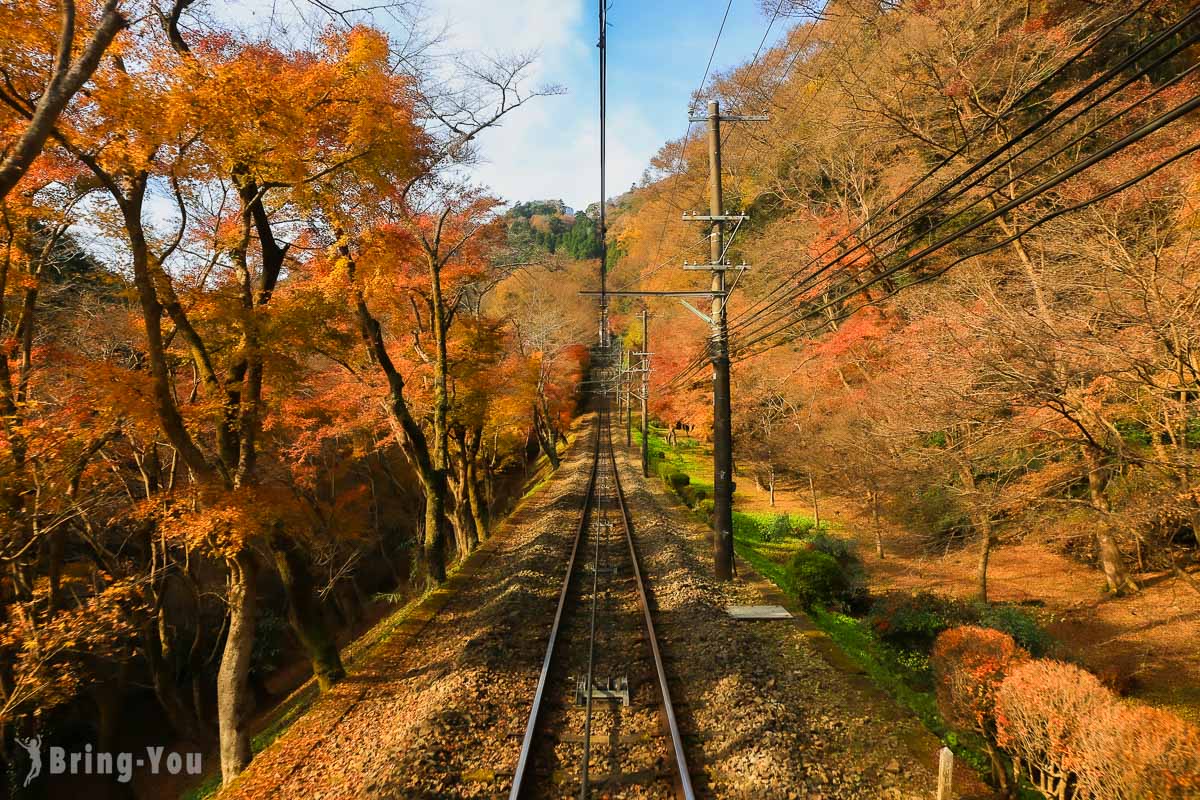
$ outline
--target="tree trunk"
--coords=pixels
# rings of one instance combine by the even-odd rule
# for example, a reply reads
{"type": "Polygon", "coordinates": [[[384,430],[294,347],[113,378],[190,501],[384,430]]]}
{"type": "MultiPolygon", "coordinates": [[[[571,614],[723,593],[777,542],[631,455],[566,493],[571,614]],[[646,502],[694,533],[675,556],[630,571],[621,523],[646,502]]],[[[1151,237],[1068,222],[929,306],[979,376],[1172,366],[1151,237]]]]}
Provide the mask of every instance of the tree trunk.
{"type": "Polygon", "coordinates": [[[483,540],[488,538],[490,532],[487,506],[482,496],[480,483],[477,472],[477,459],[472,459],[468,467],[467,480],[467,487],[468,501],[477,526],[479,538],[483,540]]]}
{"type": "Polygon", "coordinates": [[[156,698],[166,717],[169,724],[178,736],[193,743],[202,744],[208,738],[198,716],[191,711],[181,695],[181,689],[176,680],[174,672],[163,655],[160,628],[155,619],[143,626],[144,653],[156,698]]]}
{"type": "Polygon", "coordinates": [[[457,546],[460,558],[477,548],[480,538],[479,524],[470,500],[471,468],[477,448],[477,437],[470,436],[465,428],[456,425],[454,436],[457,445],[457,458],[454,465],[454,474],[449,486],[454,497],[455,506],[453,519],[457,546]]]}
{"type": "Polygon", "coordinates": [[[550,462],[552,468],[557,469],[561,463],[557,452],[556,441],[557,437],[550,428],[549,422],[544,420],[540,410],[535,407],[534,412],[534,433],[539,446],[550,462]]]}
{"type": "Polygon", "coordinates": [[[25,127],[14,141],[10,142],[0,163],[0,201],[13,189],[41,152],[59,117],[72,98],[89,79],[99,65],[105,51],[127,21],[118,8],[119,0],[108,0],[102,8],[103,14],[90,40],[84,45],[77,59],[72,62],[72,47],[76,30],[74,4],[61,3],[61,23],[58,39],[58,52],[52,67],[52,74],[25,127]]]}
{"type": "Polygon", "coordinates": [[[776,504],[776,478],[774,469],[772,468],[769,474],[769,481],[768,485],[769,495],[769,503],[770,507],[774,508],[776,504]]]}
{"type": "Polygon", "coordinates": [[[229,627],[217,678],[217,697],[220,743],[220,759],[223,785],[230,784],[248,764],[251,758],[249,720],[252,709],[248,685],[252,649],[255,635],[256,593],[255,567],[249,552],[243,550],[227,561],[230,574],[228,603],[229,611],[229,627]]]}
{"type": "Polygon", "coordinates": [[[422,548],[428,579],[437,584],[444,582],[446,577],[445,552],[446,500],[446,480],[443,472],[437,470],[431,475],[425,477],[426,506],[425,511],[425,528],[422,548]]]}
{"type": "Polygon", "coordinates": [[[455,537],[455,543],[459,558],[463,558],[475,549],[478,543],[478,534],[473,513],[469,502],[465,476],[460,464],[457,469],[458,474],[449,484],[454,503],[454,512],[452,521],[455,537]]]}
{"type": "Polygon", "coordinates": [[[877,557],[882,560],[884,557],[884,550],[880,520],[878,490],[869,490],[869,501],[871,506],[875,539],[877,557]]]}
{"type": "Polygon", "coordinates": [[[1108,517],[1111,509],[1104,493],[1109,479],[1109,467],[1103,463],[1102,456],[1095,448],[1085,446],[1084,451],[1088,472],[1089,499],[1092,505],[1103,517],[1094,534],[1097,545],[1099,558],[1109,590],[1118,596],[1126,591],[1137,591],[1138,587],[1129,575],[1120,550],[1109,526],[1108,517]]]}
{"type": "Polygon", "coordinates": [[[289,622],[309,657],[314,675],[322,693],[346,676],[336,642],[326,623],[325,617],[318,601],[306,558],[293,540],[278,530],[271,533],[270,546],[287,600],[289,622]]]}
{"type": "Polygon", "coordinates": [[[988,569],[991,550],[995,542],[993,527],[990,518],[981,517],[976,524],[981,533],[980,546],[977,564],[977,599],[982,603],[988,603],[988,569]]]}
{"type": "Polygon", "coordinates": [[[814,482],[810,473],[808,479],[810,490],[813,511],[814,523],[814,532],[819,532],[821,523],[820,518],[818,501],[814,482]]]}

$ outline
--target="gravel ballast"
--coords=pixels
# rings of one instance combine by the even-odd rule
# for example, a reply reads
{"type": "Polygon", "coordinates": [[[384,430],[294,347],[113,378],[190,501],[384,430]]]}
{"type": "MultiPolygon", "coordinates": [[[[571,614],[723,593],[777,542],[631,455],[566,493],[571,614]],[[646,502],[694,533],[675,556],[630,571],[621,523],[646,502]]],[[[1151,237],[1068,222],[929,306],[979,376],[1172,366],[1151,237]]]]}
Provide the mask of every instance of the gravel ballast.
{"type": "MultiPolygon", "coordinates": [[[[445,605],[413,636],[389,638],[264,752],[221,797],[388,798],[507,797],[590,467],[591,423],[587,421],[557,473],[513,514],[445,605]]],[[[814,647],[804,626],[792,620],[734,620],[725,614],[726,605],[768,603],[759,585],[741,580],[722,585],[711,580],[711,554],[706,531],[645,480],[628,456],[618,451],[622,482],[631,509],[640,557],[657,609],[655,618],[692,772],[700,796],[727,798],[807,798],[811,800],[933,797],[934,778],[910,740],[913,721],[884,706],[851,676],[829,664],[814,647]]],[[[567,769],[557,783],[564,798],[578,791],[567,769]]],[[[617,787],[605,797],[627,796],[617,787]]]]}

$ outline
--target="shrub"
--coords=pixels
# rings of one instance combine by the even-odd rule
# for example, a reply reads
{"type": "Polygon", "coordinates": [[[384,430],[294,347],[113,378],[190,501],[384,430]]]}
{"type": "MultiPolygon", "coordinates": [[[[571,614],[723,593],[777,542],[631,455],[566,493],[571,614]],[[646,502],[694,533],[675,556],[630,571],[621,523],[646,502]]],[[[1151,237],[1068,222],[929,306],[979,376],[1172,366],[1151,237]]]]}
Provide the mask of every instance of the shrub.
{"type": "Polygon", "coordinates": [[[684,487],[690,485],[690,477],[686,474],[677,471],[671,473],[668,479],[669,484],[676,492],[680,492],[684,487]]]}
{"type": "Polygon", "coordinates": [[[1047,797],[1062,797],[1075,778],[1071,760],[1083,729],[1115,703],[1115,697],[1091,673],[1069,664],[1048,660],[1033,660],[1015,667],[1001,684],[995,695],[997,743],[1017,759],[1018,764],[1031,784],[1047,797]]]}
{"type": "Polygon", "coordinates": [[[937,637],[929,660],[935,677],[938,707],[946,721],[956,727],[979,734],[984,740],[991,763],[992,775],[1002,790],[1007,789],[1007,772],[996,748],[995,696],[1001,682],[1018,665],[1028,660],[1030,654],[1020,647],[1010,635],[997,630],[972,626],[962,626],[946,630],[937,637]]]}
{"type": "MultiPolygon", "coordinates": [[[[803,516],[799,516],[792,521],[792,527],[794,532],[797,536],[806,537],[815,530],[815,524],[813,519],[803,516]]],[[[822,530],[825,528],[822,525],[822,530]]]]}
{"type": "Polygon", "coordinates": [[[1001,682],[1013,668],[1029,659],[1029,653],[1019,646],[1011,636],[997,630],[972,626],[960,626],[946,630],[937,637],[931,655],[930,662],[937,681],[937,695],[939,708],[947,721],[963,729],[974,731],[994,740],[995,722],[995,694],[1001,682]]]}
{"type": "Polygon", "coordinates": [[[696,504],[696,496],[694,490],[689,486],[684,486],[675,490],[684,502],[687,507],[694,508],[696,504]]]}
{"type": "Polygon", "coordinates": [[[888,644],[898,648],[928,651],[939,634],[950,628],[971,622],[972,616],[968,605],[955,599],[928,592],[909,593],[905,592],[896,592],[885,595],[873,604],[868,615],[868,622],[878,637],[888,644]]]}
{"type": "Polygon", "coordinates": [[[1034,616],[1020,607],[1009,604],[990,605],[976,603],[973,608],[979,627],[990,628],[1008,634],[1022,647],[1029,651],[1034,656],[1044,656],[1053,646],[1053,639],[1041,626],[1034,616]]]}
{"type": "MultiPolygon", "coordinates": [[[[805,543],[805,548],[830,555],[838,562],[841,568],[845,589],[838,598],[846,609],[856,614],[862,614],[869,608],[870,598],[867,588],[867,575],[861,561],[857,555],[854,541],[831,536],[822,532],[809,537],[805,543]]],[[[812,521],[801,518],[811,531],[812,521]]]]}
{"type": "Polygon", "coordinates": [[[659,462],[656,468],[656,473],[666,484],[670,485],[670,475],[675,472],[675,468],[671,464],[664,460],[659,462]]]}
{"type": "Polygon", "coordinates": [[[787,514],[781,514],[774,517],[769,525],[763,526],[761,538],[764,541],[770,542],[775,541],[781,541],[791,537],[793,530],[791,522],[787,514]]]}
{"type": "MultiPolygon", "coordinates": [[[[807,539],[807,547],[828,554],[844,564],[858,561],[854,542],[850,540],[832,536],[824,532],[818,532],[807,539]]],[[[806,519],[808,530],[812,529],[812,521],[806,519]]]]}
{"type": "Polygon", "coordinates": [[[707,493],[705,489],[698,487],[694,487],[694,494],[696,498],[697,503],[702,503],[707,497],[707,493]]]}
{"type": "Polygon", "coordinates": [[[697,506],[697,510],[707,518],[711,518],[715,509],[715,504],[713,500],[709,499],[698,500],[697,506]]]}
{"type": "Polygon", "coordinates": [[[803,605],[828,604],[845,595],[848,588],[841,566],[832,556],[815,550],[801,549],[794,554],[788,564],[786,571],[787,579],[792,592],[803,605]]]}
{"type": "Polygon", "coordinates": [[[1121,800],[1125,798],[1176,798],[1193,797],[1200,793],[1200,730],[1170,712],[1145,706],[1115,704],[1103,710],[1083,727],[1069,757],[1069,768],[1077,775],[1076,797],[1121,800]]]}

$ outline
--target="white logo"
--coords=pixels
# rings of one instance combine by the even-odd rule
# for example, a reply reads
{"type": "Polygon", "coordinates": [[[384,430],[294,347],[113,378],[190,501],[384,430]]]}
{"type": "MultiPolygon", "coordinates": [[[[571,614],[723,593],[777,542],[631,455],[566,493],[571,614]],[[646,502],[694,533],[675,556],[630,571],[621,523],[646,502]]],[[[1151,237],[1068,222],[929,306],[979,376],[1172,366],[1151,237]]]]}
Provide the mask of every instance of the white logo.
{"type": "MultiPolygon", "coordinates": [[[[82,752],[69,752],[62,747],[52,746],[47,749],[50,775],[112,775],[119,783],[127,783],[131,780],[135,769],[147,769],[152,774],[168,773],[174,775],[184,772],[190,775],[199,775],[202,770],[202,755],[198,752],[166,752],[164,747],[147,747],[143,756],[128,752],[94,752],[91,744],[86,744],[82,752]]],[[[27,787],[42,773],[42,739],[39,735],[23,740],[16,738],[17,743],[29,754],[31,765],[23,785],[27,787]]]]}
{"type": "Polygon", "coordinates": [[[31,762],[30,768],[23,785],[24,787],[28,787],[33,780],[41,773],[42,766],[41,755],[41,735],[23,740],[16,737],[16,742],[27,752],[30,758],[31,762]]]}

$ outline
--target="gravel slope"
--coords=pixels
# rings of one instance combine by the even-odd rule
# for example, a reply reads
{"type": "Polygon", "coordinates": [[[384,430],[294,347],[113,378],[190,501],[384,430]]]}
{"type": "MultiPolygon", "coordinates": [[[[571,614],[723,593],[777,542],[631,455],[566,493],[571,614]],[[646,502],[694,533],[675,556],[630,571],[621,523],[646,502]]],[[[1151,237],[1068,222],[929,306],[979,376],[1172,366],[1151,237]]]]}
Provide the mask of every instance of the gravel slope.
{"type": "Polygon", "coordinates": [[[790,620],[733,621],[724,611],[726,605],[771,603],[757,585],[741,580],[723,585],[711,579],[711,540],[707,530],[683,515],[679,506],[641,477],[640,463],[619,452],[623,484],[636,528],[641,558],[658,610],[656,620],[670,664],[673,693],[680,703],[683,723],[693,739],[692,773],[707,775],[710,795],[723,798],[837,798],[932,798],[936,782],[932,770],[919,763],[908,738],[914,734],[913,724],[826,661],[811,644],[806,626],[790,620]]]}
{"type": "MultiPolygon", "coordinates": [[[[222,798],[404,798],[505,797],[516,762],[590,463],[590,434],[584,429],[556,475],[518,510],[488,545],[486,560],[418,634],[384,641],[359,669],[327,695],[260,756],[222,798]]],[[[656,616],[698,790],[704,795],[725,798],[931,798],[934,776],[915,759],[902,737],[908,721],[879,712],[879,703],[818,655],[801,626],[789,621],[737,622],[723,614],[726,604],[762,602],[758,588],[742,581],[724,587],[711,581],[706,533],[648,487],[620,452],[623,485],[632,508],[641,557],[660,613],[656,616]]],[[[563,797],[575,789],[564,779],[563,797]]]]}
{"type": "Polygon", "coordinates": [[[590,465],[590,422],[579,436],[557,473],[516,511],[488,544],[486,562],[414,638],[396,637],[379,645],[363,668],[352,673],[260,755],[221,798],[492,797],[504,791],[516,762],[524,727],[562,577],[562,562],[578,521],[578,509],[590,465]]]}

